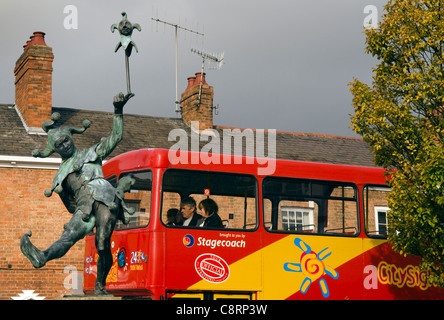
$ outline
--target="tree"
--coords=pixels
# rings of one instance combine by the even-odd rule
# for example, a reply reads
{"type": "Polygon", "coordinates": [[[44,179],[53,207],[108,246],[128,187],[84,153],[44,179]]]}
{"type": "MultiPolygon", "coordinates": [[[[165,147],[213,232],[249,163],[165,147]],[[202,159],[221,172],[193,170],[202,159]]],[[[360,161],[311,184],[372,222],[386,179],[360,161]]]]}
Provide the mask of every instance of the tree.
{"type": "Polygon", "coordinates": [[[389,0],[378,28],[364,30],[366,37],[366,51],[379,60],[374,72],[372,88],[356,79],[350,85],[355,112],[351,118],[353,130],[360,135],[371,147],[375,155],[376,164],[387,169],[387,181],[392,190],[388,198],[390,210],[388,214],[389,228],[388,239],[393,245],[394,250],[402,254],[419,255],[422,259],[422,269],[429,271],[429,281],[444,288],[444,107],[444,0],[389,0]]]}

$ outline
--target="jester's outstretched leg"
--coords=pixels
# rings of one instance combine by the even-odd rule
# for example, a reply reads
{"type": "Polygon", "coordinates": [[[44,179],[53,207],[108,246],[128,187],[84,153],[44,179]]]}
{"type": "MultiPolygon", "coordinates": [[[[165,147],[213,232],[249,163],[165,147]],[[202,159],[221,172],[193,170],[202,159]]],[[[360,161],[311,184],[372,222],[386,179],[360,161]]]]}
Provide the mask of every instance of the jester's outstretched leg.
{"type": "Polygon", "coordinates": [[[20,247],[22,252],[30,261],[35,268],[42,268],[48,261],[59,258],[65,255],[72,246],[79,240],[85,237],[93,228],[95,224],[95,218],[92,214],[87,222],[82,221],[82,211],[76,211],[68,223],[64,225],[64,230],[60,238],[45,250],[40,250],[31,243],[30,239],[32,232],[30,231],[23,235],[20,241],[20,247]]]}

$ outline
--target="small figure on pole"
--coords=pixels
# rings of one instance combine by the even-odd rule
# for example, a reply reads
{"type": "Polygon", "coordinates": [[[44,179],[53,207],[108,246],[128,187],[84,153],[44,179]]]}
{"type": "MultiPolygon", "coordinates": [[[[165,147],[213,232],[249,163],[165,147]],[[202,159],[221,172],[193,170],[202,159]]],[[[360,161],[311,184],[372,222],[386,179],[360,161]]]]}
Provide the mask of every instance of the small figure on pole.
{"type": "Polygon", "coordinates": [[[125,12],[121,12],[122,20],[117,24],[113,24],[111,27],[111,33],[116,29],[118,30],[121,38],[116,46],[115,51],[116,53],[120,47],[123,47],[125,54],[126,75],[127,81],[127,88],[128,94],[131,93],[130,79],[129,62],[129,58],[131,54],[133,46],[138,53],[138,49],[131,37],[134,29],[137,29],[140,33],[141,29],[139,24],[135,23],[133,24],[128,20],[125,12]]]}

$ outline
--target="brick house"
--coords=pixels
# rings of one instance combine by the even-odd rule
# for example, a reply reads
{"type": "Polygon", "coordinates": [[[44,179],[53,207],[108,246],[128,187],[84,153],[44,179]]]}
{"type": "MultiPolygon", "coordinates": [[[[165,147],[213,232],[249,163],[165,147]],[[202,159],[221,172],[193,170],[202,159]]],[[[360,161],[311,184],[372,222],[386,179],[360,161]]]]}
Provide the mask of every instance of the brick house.
{"type": "MultiPolygon", "coordinates": [[[[14,69],[15,79],[15,103],[0,104],[0,182],[0,197],[2,205],[0,211],[0,233],[1,237],[0,254],[0,299],[9,299],[25,290],[32,290],[50,300],[76,291],[65,284],[76,274],[71,271],[76,270],[81,274],[83,270],[84,243],[80,240],[63,258],[49,262],[43,269],[34,269],[21,252],[19,246],[20,237],[30,229],[34,232],[32,242],[40,248],[46,248],[60,237],[63,225],[71,218],[58,196],[46,198],[42,192],[50,186],[60,161],[59,155],[41,159],[32,157],[30,152],[34,149],[44,150],[47,142],[46,133],[40,128],[43,121],[50,119],[51,113],[56,111],[60,113],[65,124],[79,127],[83,119],[89,119],[92,125],[85,133],[74,137],[77,148],[82,149],[99,142],[100,138],[111,131],[112,121],[112,113],[77,109],[61,108],[52,105],[52,63],[54,56],[51,48],[46,44],[43,32],[34,32],[17,61],[14,69]]],[[[123,140],[112,153],[111,157],[127,151],[143,148],[169,148],[176,142],[168,141],[168,134],[174,129],[182,129],[189,133],[194,130],[191,126],[193,121],[199,121],[199,130],[210,129],[217,130],[222,138],[222,131],[229,128],[213,124],[213,87],[208,85],[204,74],[198,73],[188,79],[187,87],[181,97],[181,118],[154,117],[124,114],[125,127],[123,140]],[[199,97],[199,87],[202,80],[203,86],[199,97]]],[[[276,131],[276,157],[282,159],[366,166],[374,166],[374,159],[367,144],[360,139],[325,135],[293,133],[276,131]]]]}

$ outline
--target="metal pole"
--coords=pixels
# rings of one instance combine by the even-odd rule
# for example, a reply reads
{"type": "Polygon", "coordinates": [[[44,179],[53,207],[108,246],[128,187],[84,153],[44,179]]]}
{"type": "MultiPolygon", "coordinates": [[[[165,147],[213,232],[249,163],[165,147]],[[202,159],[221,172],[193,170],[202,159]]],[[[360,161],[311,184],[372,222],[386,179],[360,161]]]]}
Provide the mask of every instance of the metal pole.
{"type": "Polygon", "coordinates": [[[197,102],[197,107],[200,107],[201,103],[202,89],[203,84],[204,70],[205,59],[203,56],[202,60],[202,64],[201,73],[200,81],[199,94],[197,102]]]}
{"type": "Polygon", "coordinates": [[[176,107],[176,113],[179,112],[179,108],[178,91],[178,34],[177,36],[178,29],[178,25],[175,25],[175,78],[176,84],[175,82],[176,88],[176,101],[175,99],[176,107]]]}
{"type": "Polygon", "coordinates": [[[129,62],[129,57],[125,54],[125,58],[126,72],[127,85],[127,89],[128,93],[131,93],[130,80],[129,62]]]}

